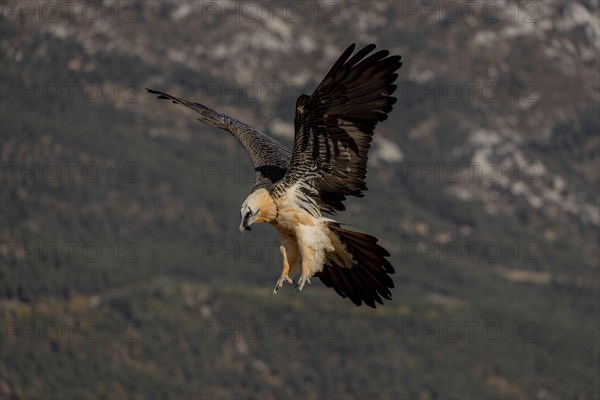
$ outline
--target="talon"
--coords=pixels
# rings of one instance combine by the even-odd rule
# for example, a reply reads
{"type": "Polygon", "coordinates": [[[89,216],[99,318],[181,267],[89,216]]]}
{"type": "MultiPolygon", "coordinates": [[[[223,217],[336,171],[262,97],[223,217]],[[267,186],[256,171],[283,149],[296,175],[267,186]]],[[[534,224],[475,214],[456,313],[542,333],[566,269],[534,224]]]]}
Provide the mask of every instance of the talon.
{"type": "Polygon", "coordinates": [[[309,283],[307,284],[311,285],[310,277],[308,275],[302,274],[299,280],[296,284],[297,291],[301,291],[306,283],[309,283]]]}
{"type": "Polygon", "coordinates": [[[284,283],[287,282],[291,284],[294,284],[294,282],[290,277],[286,275],[282,275],[278,280],[275,287],[273,291],[273,295],[277,294],[279,289],[283,287],[284,283]]]}

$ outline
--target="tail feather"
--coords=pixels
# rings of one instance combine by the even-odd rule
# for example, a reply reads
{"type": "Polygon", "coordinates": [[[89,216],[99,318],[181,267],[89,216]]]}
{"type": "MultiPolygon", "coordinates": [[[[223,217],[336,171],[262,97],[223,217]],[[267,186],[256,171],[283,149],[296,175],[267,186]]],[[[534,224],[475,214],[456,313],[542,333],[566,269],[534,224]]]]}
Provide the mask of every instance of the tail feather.
{"type": "Polygon", "coordinates": [[[315,274],[327,287],[331,287],[343,298],[347,297],[359,307],[363,302],[369,306],[375,308],[377,303],[383,304],[383,299],[392,300],[390,289],[395,287],[390,275],[395,272],[393,267],[386,258],[390,255],[385,249],[378,244],[378,239],[370,235],[342,228],[341,223],[333,222],[329,224],[330,230],[338,237],[345,248],[352,256],[354,261],[353,267],[349,268],[339,261],[339,255],[330,254],[326,256],[326,260],[323,270],[315,274]]]}
{"type": "Polygon", "coordinates": [[[346,273],[347,269],[343,270],[339,268],[336,272],[341,279],[342,285],[343,283],[344,292],[350,299],[355,305],[360,306],[361,302],[362,295],[360,293],[359,289],[353,281],[352,283],[352,276],[346,273]],[[353,290],[348,290],[350,288],[353,290]]]}
{"type": "Polygon", "coordinates": [[[359,300],[359,305],[361,299],[369,306],[375,308],[375,304],[374,301],[378,298],[380,299],[377,293],[376,289],[366,285],[367,284],[363,285],[364,280],[364,276],[359,276],[356,274],[350,274],[349,276],[353,282],[355,288],[358,288],[358,293],[357,300],[359,300]]]}
{"type": "Polygon", "coordinates": [[[330,269],[328,265],[324,266],[324,271],[319,272],[315,274],[327,287],[331,287],[343,298],[348,297],[343,290],[344,286],[345,287],[341,279],[337,274],[337,270],[332,268],[330,269]]]}

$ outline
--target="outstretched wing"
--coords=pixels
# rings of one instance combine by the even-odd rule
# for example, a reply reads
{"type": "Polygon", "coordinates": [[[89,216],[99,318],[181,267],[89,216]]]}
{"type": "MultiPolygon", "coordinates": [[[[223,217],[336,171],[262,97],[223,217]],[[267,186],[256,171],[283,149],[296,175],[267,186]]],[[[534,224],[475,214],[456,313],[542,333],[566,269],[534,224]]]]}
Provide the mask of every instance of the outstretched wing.
{"type": "Polygon", "coordinates": [[[197,119],[203,123],[223,129],[229,132],[238,139],[243,146],[252,161],[256,174],[256,182],[253,191],[261,187],[265,187],[277,182],[284,176],[290,162],[291,154],[289,150],[279,142],[245,124],[226,115],[217,112],[201,104],[189,101],[158,91],[146,89],[150,93],[159,95],[158,98],[172,100],[173,103],[182,105],[195,111],[201,116],[197,119]]]}
{"type": "Polygon", "coordinates": [[[401,67],[401,56],[390,56],[388,51],[382,50],[369,55],[375,48],[374,44],[366,46],[351,57],[355,47],[353,43],[340,57],[311,96],[302,95],[297,100],[295,120],[295,138],[291,163],[286,175],[275,187],[275,193],[282,193],[294,184],[313,205],[318,206],[321,211],[332,213],[345,208],[342,202],[350,195],[361,197],[366,189],[366,174],[368,154],[375,126],[379,122],[387,119],[387,113],[391,111],[396,98],[391,96],[396,87],[393,83],[397,77],[396,71],[401,67]]]}

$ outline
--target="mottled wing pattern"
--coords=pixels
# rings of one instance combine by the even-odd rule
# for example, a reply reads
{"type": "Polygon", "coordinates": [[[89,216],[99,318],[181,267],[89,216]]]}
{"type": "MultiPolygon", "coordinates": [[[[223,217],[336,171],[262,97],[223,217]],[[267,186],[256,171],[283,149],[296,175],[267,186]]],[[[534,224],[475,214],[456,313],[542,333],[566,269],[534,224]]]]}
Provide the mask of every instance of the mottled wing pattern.
{"type": "Polygon", "coordinates": [[[285,174],[289,165],[291,154],[289,150],[279,142],[268,136],[256,130],[244,123],[223,114],[221,114],[201,104],[189,101],[158,91],[146,89],[150,93],[159,95],[158,98],[172,100],[173,103],[181,105],[196,111],[200,116],[198,120],[203,123],[223,129],[229,132],[238,139],[243,146],[250,158],[254,166],[256,173],[256,182],[253,191],[261,187],[267,187],[279,181],[285,174]]]}
{"type": "Polygon", "coordinates": [[[377,47],[372,44],[361,49],[352,56],[355,47],[353,43],[340,57],[311,96],[302,95],[297,100],[295,120],[295,139],[290,166],[285,177],[275,187],[274,194],[281,194],[293,185],[307,198],[323,212],[334,213],[345,208],[342,202],[350,195],[361,197],[366,189],[366,174],[368,153],[376,124],[387,119],[387,113],[391,111],[396,98],[391,96],[396,87],[393,83],[397,77],[396,71],[401,67],[401,56],[389,56],[389,51],[383,50],[370,54],[377,47]]]}

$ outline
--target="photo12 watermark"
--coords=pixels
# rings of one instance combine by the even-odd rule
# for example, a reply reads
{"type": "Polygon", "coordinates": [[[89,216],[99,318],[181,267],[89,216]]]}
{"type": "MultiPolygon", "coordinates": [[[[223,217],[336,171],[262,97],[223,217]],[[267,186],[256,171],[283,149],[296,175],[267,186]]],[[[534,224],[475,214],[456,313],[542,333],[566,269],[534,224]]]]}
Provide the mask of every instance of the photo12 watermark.
{"type": "Polygon", "coordinates": [[[0,242],[0,259],[2,263],[21,262],[42,262],[68,264],[82,263],[87,264],[113,263],[118,264],[138,264],[140,247],[135,241],[104,243],[89,241],[85,242],[75,241],[50,241],[46,242],[40,241],[22,241],[20,242],[0,242]]]}
{"type": "Polygon", "coordinates": [[[341,3],[334,1],[247,1],[243,2],[215,1],[202,1],[200,5],[200,20],[204,23],[271,23],[278,21],[290,24],[299,23],[335,23],[341,20],[339,14],[342,7],[341,3]]]}
{"type": "Polygon", "coordinates": [[[522,1],[510,0],[506,1],[482,0],[448,1],[419,1],[409,0],[399,2],[400,14],[400,20],[404,23],[414,22],[423,23],[437,23],[456,24],[461,23],[472,24],[478,22],[483,22],[487,24],[510,23],[535,24],[540,20],[541,12],[539,2],[528,0],[522,1]]]}
{"type": "Polygon", "coordinates": [[[21,345],[45,343],[64,343],[69,344],[82,343],[97,343],[103,340],[121,343],[136,343],[140,341],[140,329],[136,324],[129,322],[122,322],[104,323],[89,321],[84,322],[76,321],[44,322],[40,322],[30,321],[26,322],[6,321],[0,321],[0,343],[4,344],[11,343],[16,343],[21,345]]]}
{"type": "Polygon", "coordinates": [[[402,321],[400,337],[402,343],[417,344],[423,345],[428,344],[450,344],[454,343],[483,344],[497,343],[503,341],[509,341],[513,343],[539,343],[541,330],[539,324],[530,321],[524,322],[505,323],[490,321],[469,321],[455,322],[423,321],[402,321]]]}
{"type": "Polygon", "coordinates": [[[243,243],[238,241],[232,242],[220,241],[222,242],[203,242],[200,247],[201,252],[200,259],[202,263],[212,262],[219,263],[226,263],[230,262],[239,263],[273,263],[280,254],[280,243],[276,242],[251,242],[243,243]]]}
{"type": "Polygon", "coordinates": [[[403,263],[418,264],[425,264],[429,262],[435,262],[449,264],[461,263],[474,265],[482,264],[538,264],[540,252],[538,244],[532,241],[522,242],[513,242],[509,247],[496,242],[465,241],[431,242],[403,241],[401,245],[401,259],[403,263]]]}
{"type": "Polygon", "coordinates": [[[55,104],[94,103],[106,102],[116,104],[133,104],[139,102],[140,86],[135,82],[115,83],[117,82],[106,83],[67,81],[17,81],[3,80],[0,84],[0,103],[5,104],[35,104],[46,103],[55,104]]]}
{"type": "Polygon", "coordinates": [[[200,83],[200,92],[198,96],[198,100],[204,102],[210,102],[218,104],[239,103],[251,103],[274,104],[281,102],[296,102],[297,98],[302,94],[302,85],[295,82],[265,81],[253,81],[242,83],[233,82],[231,83],[222,82],[204,81],[200,83]]]}
{"type": "Polygon", "coordinates": [[[406,183],[410,181],[422,183],[473,183],[477,182],[494,183],[505,181],[513,183],[535,184],[539,182],[542,169],[538,163],[534,162],[518,163],[519,162],[505,163],[468,161],[462,162],[417,162],[407,161],[401,163],[399,169],[400,179],[402,183],[406,183]]]}
{"type": "Polygon", "coordinates": [[[238,343],[242,341],[249,343],[275,343],[279,342],[290,343],[294,343],[304,341],[312,341],[316,343],[338,343],[341,339],[341,335],[339,327],[337,323],[332,321],[320,322],[316,322],[309,324],[305,324],[293,321],[284,322],[280,321],[246,322],[203,321],[201,324],[202,333],[200,339],[202,343],[220,343],[233,342],[238,343]]]}
{"type": "Polygon", "coordinates": [[[140,182],[139,175],[139,165],[132,161],[114,161],[107,165],[96,162],[67,161],[55,162],[21,161],[3,161],[0,165],[0,180],[4,186],[11,183],[26,184],[53,184],[70,185],[86,183],[93,183],[136,184],[140,182]]]}
{"type": "Polygon", "coordinates": [[[37,1],[33,0],[13,1],[0,2],[0,22],[5,23],[17,23],[22,25],[46,23],[46,24],[57,23],[82,24],[80,23],[94,24],[102,22],[119,23],[137,23],[141,21],[142,2],[131,1],[94,2],[73,0],[63,1],[37,1]]]}
{"type": "Polygon", "coordinates": [[[537,82],[528,82],[508,85],[493,81],[485,81],[439,82],[432,80],[424,82],[404,81],[400,83],[397,96],[401,101],[420,104],[435,104],[464,102],[470,104],[497,103],[504,100],[525,106],[537,103],[540,98],[540,89],[537,82]]]}

